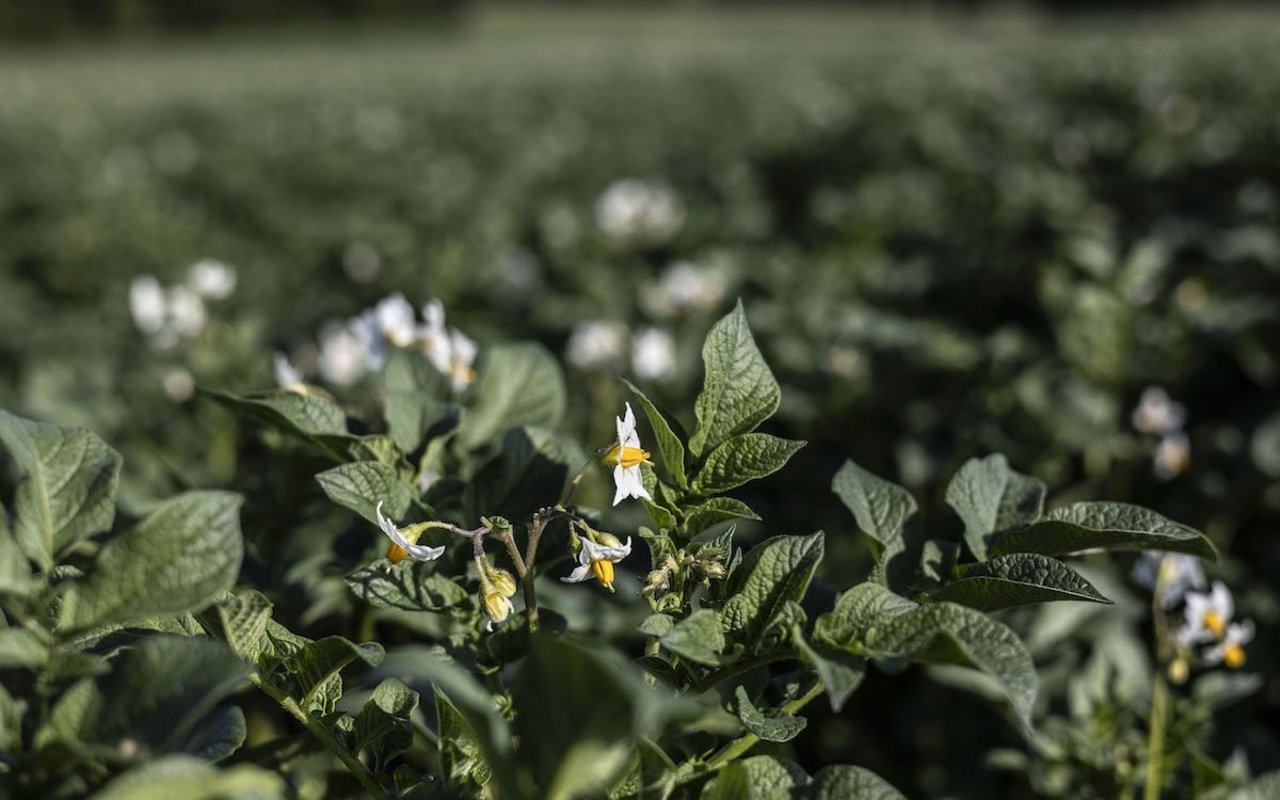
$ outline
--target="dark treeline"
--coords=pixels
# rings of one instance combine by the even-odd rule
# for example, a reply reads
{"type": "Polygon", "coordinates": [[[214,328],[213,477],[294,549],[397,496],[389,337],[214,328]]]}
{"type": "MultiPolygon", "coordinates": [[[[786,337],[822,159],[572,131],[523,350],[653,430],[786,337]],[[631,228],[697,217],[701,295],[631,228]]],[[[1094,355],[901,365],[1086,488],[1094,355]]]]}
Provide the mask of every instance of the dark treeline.
{"type": "MultiPolygon", "coordinates": [[[[456,20],[465,10],[478,4],[475,0],[38,0],[0,0],[0,37],[11,40],[205,30],[231,27],[408,19],[444,21],[456,20]]],[[[923,0],[905,3],[892,0],[805,0],[806,4],[816,6],[973,13],[1013,8],[1031,9],[1055,15],[1168,10],[1207,5],[1214,0],[923,0]]],[[[761,7],[788,5],[782,0],[559,0],[541,0],[542,5],[574,9],[623,8],[700,8],[761,7]]],[[[517,0],[490,4],[519,7],[522,3],[517,0]]]]}

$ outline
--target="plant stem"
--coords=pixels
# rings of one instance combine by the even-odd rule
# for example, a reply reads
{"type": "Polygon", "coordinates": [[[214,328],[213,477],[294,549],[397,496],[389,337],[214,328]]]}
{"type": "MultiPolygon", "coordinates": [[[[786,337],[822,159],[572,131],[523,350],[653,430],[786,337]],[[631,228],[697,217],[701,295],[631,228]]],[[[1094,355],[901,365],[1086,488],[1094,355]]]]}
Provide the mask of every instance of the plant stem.
{"type": "Polygon", "coordinates": [[[1168,687],[1162,668],[1158,669],[1153,687],[1152,704],[1149,723],[1148,758],[1146,780],[1144,791],[1144,800],[1159,800],[1162,786],[1162,766],[1168,687]]]}
{"type": "MultiPolygon", "coordinates": [[[[747,733],[727,745],[707,762],[702,769],[677,781],[676,786],[683,786],[709,777],[713,773],[745,753],[760,741],[755,733],[747,733]]],[[[823,688],[820,681],[803,695],[783,705],[782,709],[789,714],[794,714],[822,694],[823,688]]]]}
{"type": "Polygon", "coordinates": [[[327,749],[344,764],[347,769],[365,789],[369,796],[381,800],[390,800],[389,796],[364,764],[341,743],[333,735],[323,724],[315,719],[294,699],[280,692],[266,683],[256,673],[250,676],[250,682],[270,697],[302,724],[327,749]]]}
{"type": "Polygon", "coordinates": [[[1152,596],[1152,614],[1156,659],[1152,692],[1152,703],[1148,722],[1149,732],[1147,751],[1147,768],[1143,796],[1144,800],[1159,800],[1162,786],[1163,760],[1168,694],[1166,671],[1169,660],[1167,626],[1162,601],[1166,580],[1165,560],[1157,566],[1152,596]]]}

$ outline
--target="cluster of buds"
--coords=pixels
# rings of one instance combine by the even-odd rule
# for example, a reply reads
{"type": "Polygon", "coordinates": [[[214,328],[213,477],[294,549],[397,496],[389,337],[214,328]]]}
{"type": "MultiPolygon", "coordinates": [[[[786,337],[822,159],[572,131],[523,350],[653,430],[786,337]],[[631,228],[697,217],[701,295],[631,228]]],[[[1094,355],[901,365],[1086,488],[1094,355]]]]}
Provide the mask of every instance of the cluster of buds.
{"type": "Polygon", "coordinates": [[[663,557],[658,566],[649,573],[641,590],[641,594],[649,599],[652,607],[657,612],[679,610],[685,603],[685,597],[692,584],[699,584],[708,588],[712,581],[723,579],[727,574],[727,549],[718,546],[702,545],[693,554],[683,548],[663,557]]]}
{"type": "Polygon", "coordinates": [[[476,562],[480,579],[480,591],[481,609],[487,619],[486,631],[492,631],[493,625],[505,621],[515,609],[510,599],[516,592],[517,582],[511,573],[503,569],[494,567],[485,556],[476,556],[476,562]]]}

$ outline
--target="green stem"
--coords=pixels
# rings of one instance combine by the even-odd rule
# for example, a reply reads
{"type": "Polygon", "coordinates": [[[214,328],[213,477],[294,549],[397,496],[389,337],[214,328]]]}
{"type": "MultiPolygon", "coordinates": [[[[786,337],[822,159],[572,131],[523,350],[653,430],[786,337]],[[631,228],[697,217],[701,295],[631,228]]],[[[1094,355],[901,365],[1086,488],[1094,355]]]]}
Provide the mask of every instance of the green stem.
{"type": "MultiPolygon", "coordinates": [[[[677,781],[676,786],[682,786],[704,779],[747,752],[760,741],[755,733],[747,733],[727,745],[707,762],[702,769],[677,781]]],[[[820,681],[803,695],[783,705],[782,708],[786,713],[794,715],[810,702],[822,694],[823,688],[820,681]]]]}
{"type": "Polygon", "coordinates": [[[1164,746],[1168,689],[1166,680],[1162,670],[1158,669],[1153,688],[1152,704],[1149,723],[1148,758],[1146,780],[1144,791],[1144,800],[1159,800],[1162,784],[1163,749],[1164,746]]]}
{"type": "Polygon", "coordinates": [[[282,693],[262,680],[258,675],[250,675],[250,682],[270,697],[302,724],[320,743],[342,762],[347,769],[365,789],[369,796],[381,800],[390,800],[389,796],[364,764],[341,743],[333,735],[322,723],[315,719],[294,699],[282,693]]]}
{"type": "Polygon", "coordinates": [[[1148,723],[1149,730],[1146,777],[1143,795],[1144,800],[1158,800],[1162,789],[1163,758],[1168,698],[1168,688],[1166,674],[1169,658],[1168,635],[1162,600],[1165,583],[1165,564],[1163,560],[1157,567],[1152,596],[1152,615],[1156,657],[1151,708],[1148,723]]]}

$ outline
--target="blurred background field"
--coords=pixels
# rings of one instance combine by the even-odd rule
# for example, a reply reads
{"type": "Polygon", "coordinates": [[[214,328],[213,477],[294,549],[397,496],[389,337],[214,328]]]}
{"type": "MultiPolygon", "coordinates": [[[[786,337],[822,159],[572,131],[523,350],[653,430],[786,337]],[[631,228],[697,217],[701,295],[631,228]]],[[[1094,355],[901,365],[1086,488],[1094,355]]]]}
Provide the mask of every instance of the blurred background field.
{"type": "MultiPolygon", "coordinates": [[[[586,445],[605,439],[627,375],[685,411],[699,379],[701,334],[741,296],[764,353],[783,383],[783,407],[773,432],[812,443],[748,500],[776,532],[829,531],[827,577],[845,586],[869,565],[865,545],[834,501],[815,502],[847,456],[922,493],[932,524],[945,526],[940,487],[963,460],[997,450],[1073,497],[1136,501],[1208,532],[1230,556],[1219,569],[1260,629],[1250,666],[1275,676],[1280,560],[1280,84],[1280,16],[1261,8],[1063,19],[1020,8],[999,13],[688,9],[658,12],[464,7],[404,23],[311,23],[306,27],[17,41],[0,46],[0,406],[36,418],[93,428],[125,454],[125,500],[165,496],[181,487],[227,485],[253,465],[235,464],[237,438],[253,435],[192,394],[192,385],[240,390],[273,386],[272,353],[287,353],[318,384],[320,332],[397,291],[417,305],[440,298],[452,323],[481,343],[535,339],[566,359],[574,430],[586,445]],[[202,302],[200,322],[171,343],[146,338],[130,318],[129,284],[143,274],[174,285],[209,258],[233,266],[239,279],[228,297],[202,302]],[[1178,430],[1136,429],[1130,412],[1153,385],[1187,407],[1178,430]]],[[[856,757],[913,796],[1012,791],[994,771],[971,775],[974,760],[1013,737],[976,701],[925,683],[886,720],[872,688],[798,742],[806,764],[856,757]]],[[[1257,772],[1280,765],[1280,682],[1270,677],[1250,707],[1228,709],[1226,741],[1245,747],[1257,772]]],[[[360,395],[357,378],[327,385],[340,399],[360,395]]],[[[1052,795],[1054,774],[1044,774],[1035,789],[1052,795]]]]}

